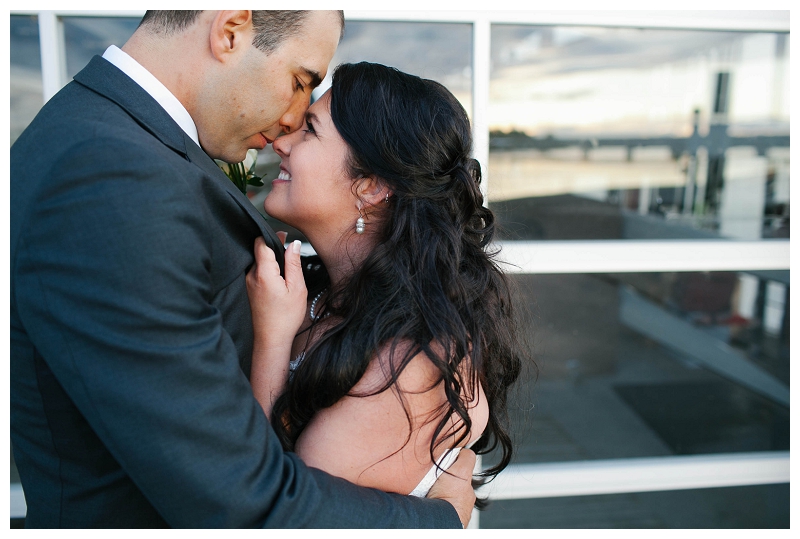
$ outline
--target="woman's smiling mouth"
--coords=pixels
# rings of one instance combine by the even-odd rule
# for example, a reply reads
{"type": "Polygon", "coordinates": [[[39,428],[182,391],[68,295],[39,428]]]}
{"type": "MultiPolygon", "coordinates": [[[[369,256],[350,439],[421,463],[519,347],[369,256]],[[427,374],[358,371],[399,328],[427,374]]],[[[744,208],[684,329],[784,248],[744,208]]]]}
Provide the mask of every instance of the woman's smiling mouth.
{"type": "Polygon", "coordinates": [[[286,171],[282,169],[281,170],[278,176],[274,181],[273,179],[273,183],[278,182],[290,182],[291,180],[291,174],[286,171]]]}

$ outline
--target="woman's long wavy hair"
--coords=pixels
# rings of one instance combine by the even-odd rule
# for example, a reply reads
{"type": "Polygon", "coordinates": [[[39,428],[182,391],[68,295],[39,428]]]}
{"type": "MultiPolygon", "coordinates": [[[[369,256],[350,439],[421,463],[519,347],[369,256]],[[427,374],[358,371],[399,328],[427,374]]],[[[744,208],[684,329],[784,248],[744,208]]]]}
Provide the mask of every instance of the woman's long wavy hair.
{"type": "Polygon", "coordinates": [[[502,453],[499,463],[481,473],[483,483],[508,466],[513,450],[508,430],[507,401],[509,387],[519,376],[523,356],[508,283],[488,250],[495,230],[494,214],[482,204],[480,163],[471,158],[471,132],[467,114],[455,97],[442,85],[382,65],[363,62],[341,65],[334,71],[330,104],[332,121],[351,151],[347,163],[352,178],[377,177],[392,193],[388,203],[373,207],[380,217],[368,221],[378,243],[351,277],[330,291],[324,309],[340,321],[311,346],[284,393],[274,405],[272,423],[289,451],[314,414],[350,394],[379,350],[392,350],[390,376],[385,386],[371,395],[391,388],[412,357],[423,351],[438,370],[447,399],[430,446],[432,460],[435,448],[452,433],[451,418],[454,414],[462,419],[455,438],[459,443],[467,439],[472,425],[467,407],[480,380],[489,404],[489,424],[472,449],[480,455],[499,447],[502,453]]]}

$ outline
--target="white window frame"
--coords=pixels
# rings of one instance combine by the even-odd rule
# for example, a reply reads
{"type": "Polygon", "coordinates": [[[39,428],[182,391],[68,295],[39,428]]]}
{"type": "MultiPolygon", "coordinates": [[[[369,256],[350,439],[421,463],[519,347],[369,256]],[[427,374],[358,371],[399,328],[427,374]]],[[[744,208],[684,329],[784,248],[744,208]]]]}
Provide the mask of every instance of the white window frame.
{"type": "MultiPolygon", "coordinates": [[[[789,482],[789,451],[743,453],[511,465],[484,491],[494,499],[515,499],[688,489],[789,482]]],[[[487,201],[489,142],[488,112],[490,73],[491,24],[570,25],[659,29],[718,30],[760,32],[786,32],[790,30],[789,11],[387,11],[345,10],[345,19],[353,21],[401,21],[467,23],[473,26],[472,114],[475,157],[482,165],[484,179],[482,188],[487,201]]],[[[606,241],[535,241],[499,242],[509,272],[522,274],[543,273],[595,273],[620,272],[789,270],[789,240],[744,241],[724,240],[660,240],[650,241],[610,240],[606,241]]],[[[10,15],[37,15],[39,23],[44,102],[67,83],[63,19],[70,16],[141,17],[144,10],[11,10],[10,15]]],[[[24,517],[26,506],[20,485],[11,483],[11,518],[24,517]]],[[[470,527],[479,527],[478,516],[475,512],[470,527]]]]}

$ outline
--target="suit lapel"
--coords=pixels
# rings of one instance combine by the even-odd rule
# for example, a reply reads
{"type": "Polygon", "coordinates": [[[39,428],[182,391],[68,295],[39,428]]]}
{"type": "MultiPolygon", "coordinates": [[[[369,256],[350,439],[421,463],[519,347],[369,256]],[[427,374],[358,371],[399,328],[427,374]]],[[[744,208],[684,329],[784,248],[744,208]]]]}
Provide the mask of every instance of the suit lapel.
{"type": "MultiPolygon", "coordinates": [[[[210,157],[195,143],[151,96],[128,76],[111,63],[99,56],[95,56],[74,78],[76,82],[94,91],[119,105],[145,129],[151,133],[164,144],[180,154],[221,183],[229,194],[257,225],[269,246],[278,253],[283,253],[283,245],[261,215],[250,202],[227,177],[210,157]]],[[[283,267],[283,256],[276,256],[279,266],[283,267]]]]}
{"type": "MultiPolygon", "coordinates": [[[[283,245],[274,232],[267,224],[265,219],[256,209],[247,197],[242,193],[209,156],[186,135],[185,145],[187,152],[187,157],[190,161],[212,177],[219,180],[229,194],[248,215],[255,221],[262,233],[268,246],[280,254],[283,253],[283,245]]],[[[276,257],[282,268],[283,264],[282,257],[276,257]]]]}

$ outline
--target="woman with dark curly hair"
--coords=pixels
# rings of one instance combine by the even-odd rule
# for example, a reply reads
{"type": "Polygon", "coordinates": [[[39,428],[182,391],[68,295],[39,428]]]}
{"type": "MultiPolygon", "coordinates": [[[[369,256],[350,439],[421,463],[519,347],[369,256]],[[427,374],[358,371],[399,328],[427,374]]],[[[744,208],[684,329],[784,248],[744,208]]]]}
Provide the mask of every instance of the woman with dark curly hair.
{"type": "Polygon", "coordinates": [[[281,169],[264,204],[268,214],[302,231],[316,251],[321,263],[300,269],[299,241],[287,249],[284,281],[271,250],[256,242],[256,263],[247,278],[256,331],[251,381],[255,393],[287,450],[293,450],[308,464],[358,484],[392,492],[422,495],[465,445],[480,455],[499,447],[502,455],[498,464],[480,474],[484,482],[508,465],[512,452],[506,413],[508,388],[517,379],[525,353],[519,343],[507,280],[493,259],[490,247],[495,225],[493,213],[482,204],[480,163],[470,157],[471,135],[468,117],[457,99],[442,85],[376,63],[339,65],[333,76],[332,88],[308,109],[305,129],[278,138],[272,146],[281,158],[281,169]]]}

